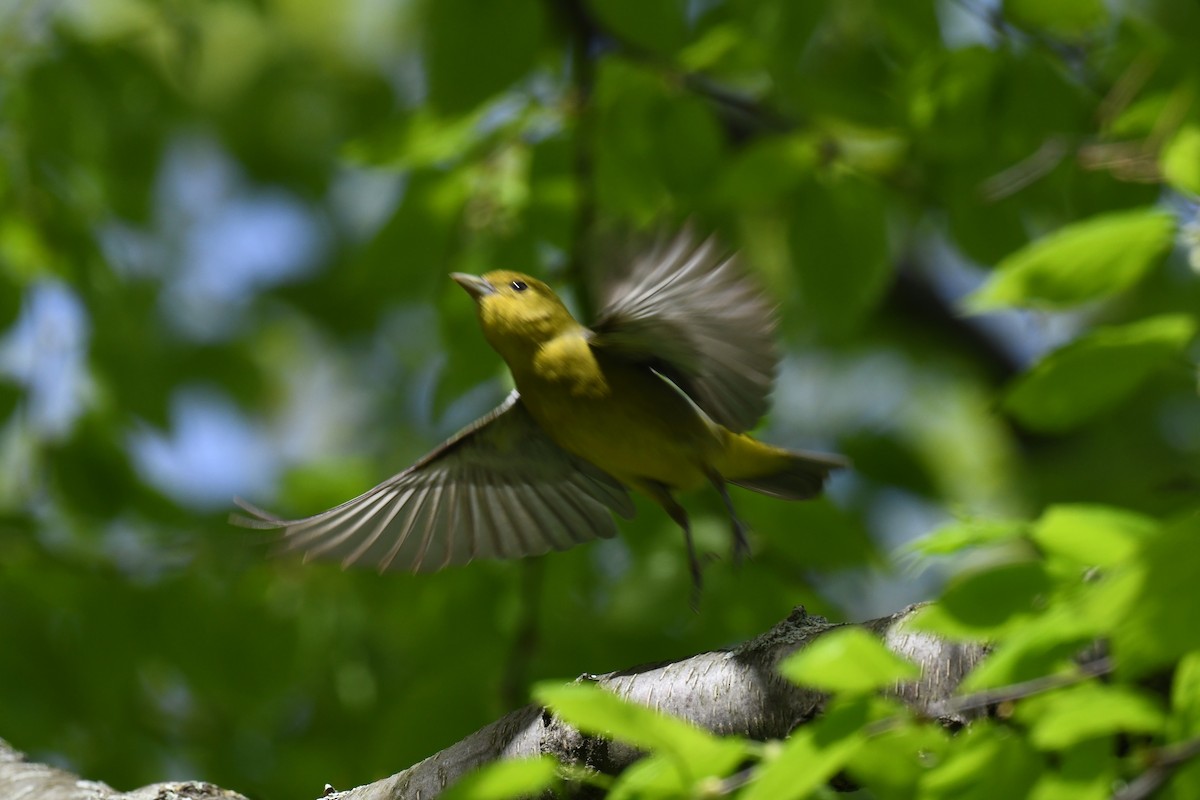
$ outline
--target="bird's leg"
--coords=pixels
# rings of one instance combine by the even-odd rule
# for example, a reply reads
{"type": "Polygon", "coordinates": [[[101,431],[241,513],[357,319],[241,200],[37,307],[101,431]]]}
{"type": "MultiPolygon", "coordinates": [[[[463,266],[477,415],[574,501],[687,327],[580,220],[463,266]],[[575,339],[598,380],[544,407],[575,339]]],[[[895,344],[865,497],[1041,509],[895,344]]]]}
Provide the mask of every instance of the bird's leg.
{"type": "Polygon", "coordinates": [[[689,518],[685,510],[672,496],[669,489],[662,483],[647,480],[641,482],[640,488],[666,511],[671,518],[682,529],[686,543],[693,586],[692,596],[690,604],[693,610],[698,612],[700,598],[702,591],[702,575],[700,563],[697,556],[691,531],[689,518]]]}
{"type": "Polygon", "coordinates": [[[724,502],[731,520],[733,544],[732,549],[732,556],[735,565],[740,565],[750,554],[750,547],[747,535],[747,528],[740,519],[733,505],[727,490],[724,478],[714,470],[708,470],[706,474],[710,481],[719,493],[724,502]]]}

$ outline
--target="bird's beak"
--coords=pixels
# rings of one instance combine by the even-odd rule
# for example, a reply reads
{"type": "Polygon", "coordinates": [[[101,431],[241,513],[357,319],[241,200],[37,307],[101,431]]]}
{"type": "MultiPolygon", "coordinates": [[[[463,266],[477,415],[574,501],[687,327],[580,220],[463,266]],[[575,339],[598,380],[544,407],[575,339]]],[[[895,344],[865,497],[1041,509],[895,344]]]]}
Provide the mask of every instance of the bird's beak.
{"type": "Polygon", "coordinates": [[[470,294],[476,300],[482,299],[484,296],[496,293],[496,288],[486,280],[481,277],[463,273],[455,272],[449,276],[470,294]]]}

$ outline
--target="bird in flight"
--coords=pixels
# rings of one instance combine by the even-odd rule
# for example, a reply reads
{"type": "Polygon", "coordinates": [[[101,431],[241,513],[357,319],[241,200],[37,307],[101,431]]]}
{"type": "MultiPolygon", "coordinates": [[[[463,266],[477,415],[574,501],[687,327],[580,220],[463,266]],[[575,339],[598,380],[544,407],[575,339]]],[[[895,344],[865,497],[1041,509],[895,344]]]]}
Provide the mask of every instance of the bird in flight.
{"type": "Polygon", "coordinates": [[[729,498],[727,483],[778,498],[796,500],[818,496],[830,471],[846,465],[838,456],[791,451],[765,444],[744,433],[765,414],[776,365],[773,308],[741,272],[736,259],[711,239],[701,242],[687,229],[633,259],[626,270],[605,276],[598,290],[599,314],[590,328],[579,323],[548,285],[523,273],[497,270],[478,277],[455,272],[451,277],[473,298],[484,337],[508,365],[516,387],[502,403],[400,473],[346,503],[310,517],[287,521],[239,500],[249,517],[234,515],[238,525],[281,530],[284,546],[313,558],[338,559],[343,565],[370,564],[381,570],[430,571],[480,558],[522,558],[617,534],[612,512],[630,519],[635,509],[627,490],[639,491],[662,507],[683,531],[696,598],[702,581],[687,513],[673,495],[710,484],[721,495],[730,517],[735,560],[749,553],[746,531],[729,498]]]}

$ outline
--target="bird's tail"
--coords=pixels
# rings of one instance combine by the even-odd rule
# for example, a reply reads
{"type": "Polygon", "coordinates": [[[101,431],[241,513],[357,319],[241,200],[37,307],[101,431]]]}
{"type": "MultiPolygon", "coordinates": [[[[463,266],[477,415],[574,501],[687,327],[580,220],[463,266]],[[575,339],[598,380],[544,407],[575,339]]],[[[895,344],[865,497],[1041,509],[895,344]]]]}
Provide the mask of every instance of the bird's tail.
{"type": "Polygon", "coordinates": [[[808,499],[819,495],[830,472],[848,466],[848,460],[835,455],[787,450],[763,443],[746,435],[726,432],[726,448],[714,465],[722,477],[735,485],[770,496],[792,500],[808,499]]]}

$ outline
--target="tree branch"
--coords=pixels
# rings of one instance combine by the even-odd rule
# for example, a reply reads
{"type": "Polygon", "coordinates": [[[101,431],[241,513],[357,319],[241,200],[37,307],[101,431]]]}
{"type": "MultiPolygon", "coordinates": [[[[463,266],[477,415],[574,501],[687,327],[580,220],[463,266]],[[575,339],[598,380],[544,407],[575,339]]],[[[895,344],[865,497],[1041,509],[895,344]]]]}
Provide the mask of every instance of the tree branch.
{"type": "Polygon", "coordinates": [[[40,800],[247,800],[242,794],[203,782],[169,782],[152,784],[127,793],[118,792],[102,782],[85,780],[69,772],[46,765],[28,761],[25,756],[0,738],[0,798],[36,798],[40,800]]]}
{"type": "MultiPolygon", "coordinates": [[[[794,685],[776,671],[780,661],[828,631],[841,626],[797,608],[785,619],[761,635],[733,649],[703,653],[677,661],[636,667],[596,676],[586,674],[579,679],[593,681],[617,695],[683,719],[718,734],[734,734],[758,740],[778,739],[820,714],[827,698],[822,693],[794,685]]],[[[407,798],[431,798],[475,768],[495,761],[550,754],[561,762],[611,774],[621,772],[644,754],[629,745],[583,734],[547,710],[531,704],[506,715],[429,758],[390,777],[334,795],[343,800],[400,800],[407,798]]],[[[918,714],[957,725],[982,712],[946,703],[964,676],[986,655],[983,646],[953,643],[906,629],[904,623],[918,607],[912,606],[894,614],[860,624],[895,652],[922,667],[922,679],[897,686],[891,693],[918,714]]],[[[84,782],[61,770],[29,763],[5,744],[0,743],[0,797],[21,796],[21,792],[50,800],[131,800],[172,795],[162,792],[163,783],[123,795],[104,785],[84,782]]],[[[238,798],[242,796],[207,784],[169,784],[180,798],[238,798]]]]}

